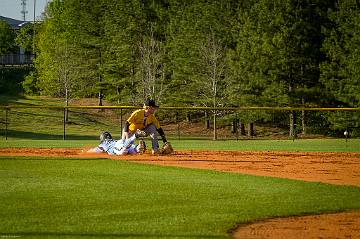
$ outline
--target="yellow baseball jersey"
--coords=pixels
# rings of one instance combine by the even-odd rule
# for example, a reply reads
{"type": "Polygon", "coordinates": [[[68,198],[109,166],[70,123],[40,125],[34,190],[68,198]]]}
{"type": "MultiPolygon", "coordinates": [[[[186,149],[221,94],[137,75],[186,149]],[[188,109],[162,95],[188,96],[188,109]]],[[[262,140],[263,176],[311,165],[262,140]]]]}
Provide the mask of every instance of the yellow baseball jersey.
{"type": "Polygon", "coordinates": [[[149,125],[152,124],[154,124],[157,129],[161,128],[159,122],[153,114],[148,115],[150,116],[145,117],[145,111],[144,109],[140,109],[133,112],[127,121],[128,121],[130,125],[129,127],[129,131],[133,132],[137,129],[143,129],[149,125]]]}

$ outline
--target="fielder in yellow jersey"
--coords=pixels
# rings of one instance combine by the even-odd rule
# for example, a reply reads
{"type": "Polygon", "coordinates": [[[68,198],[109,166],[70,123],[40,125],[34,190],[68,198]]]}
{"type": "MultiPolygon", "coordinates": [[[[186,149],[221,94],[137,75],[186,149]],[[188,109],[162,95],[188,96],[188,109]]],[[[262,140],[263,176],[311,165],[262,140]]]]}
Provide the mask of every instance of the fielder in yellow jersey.
{"type": "Polygon", "coordinates": [[[158,129],[160,128],[160,126],[159,122],[153,114],[151,114],[146,117],[146,114],[145,109],[140,109],[135,111],[134,111],[128,119],[128,120],[126,121],[130,123],[129,127],[129,131],[134,132],[138,129],[140,129],[142,130],[148,126],[152,124],[158,129]]]}
{"type": "Polygon", "coordinates": [[[166,140],[165,134],[158,121],[154,114],[157,107],[154,100],[147,99],[144,104],[143,109],[135,110],[127,120],[124,127],[122,137],[123,139],[127,139],[136,133],[137,130],[143,130],[146,134],[150,136],[152,143],[152,154],[159,154],[159,146],[157,136],[158,133],[160,135],[164,143],[167,143],[167,138],[166,140]]]}

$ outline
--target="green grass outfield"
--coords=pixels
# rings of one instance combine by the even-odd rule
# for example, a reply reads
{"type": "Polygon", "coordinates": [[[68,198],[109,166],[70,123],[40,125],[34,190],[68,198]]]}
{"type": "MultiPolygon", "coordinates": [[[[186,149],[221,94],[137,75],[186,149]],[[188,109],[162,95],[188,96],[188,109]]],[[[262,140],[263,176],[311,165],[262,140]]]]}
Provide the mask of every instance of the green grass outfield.
{"type": "MultiPolygon", "coordinates": [[[[103,159],[72,159],[25,157],[8,157],[2,156],[0,160],[0,238],[149,238],[228,238],[230,230],[238,224],[274,217],[282,217],[354,210],[360,210],[360,187],[334,185],[302,181],[217,172],[208,170],[188,169],[150,165],[144,165],[123,161],[115,161],[103,159]]],[[[270,141],[266,140],[222,141],[182,141],[172,140],[175,149],[253,150],[277,150],[335,152],[359,152],[359,140],[298,140],[270,141]]],[[[26,140],[2,140],[0,147],[82,147],[90,145],[96,145],[98,141],[26,140]]]]}
{"type": "Polygon", "coordinates": [[[0,157],[0,237],[35,238],[228,238],[228,232],[238,224],[266,218],[325,213],[360,209],[360,187],[339,186],[282,179],[216,172],[207,170],[183,169],[100,159],[79,160],[75,159],[49,159],[0,157]]]}
{"type": "MultiPolygon", "coordinates": [[[[170,141],[173,145],[175,149],[182,150],[260,150],[264,151],[271,150],[294,151],[317,152],[360,152],[360,139],[351,139],[346,141],[345,139],[301,139],[293,141],[291,140],[227,140],[220,141],[204,140],[184,140],[170,139],[170,141]]],[[[96,146],[99,142],[95,140],[23,140],[13,139],[11,140],[0,140],[0,148],[9,147],[39,147],[52,148],[73,147],[96,146]]]]}

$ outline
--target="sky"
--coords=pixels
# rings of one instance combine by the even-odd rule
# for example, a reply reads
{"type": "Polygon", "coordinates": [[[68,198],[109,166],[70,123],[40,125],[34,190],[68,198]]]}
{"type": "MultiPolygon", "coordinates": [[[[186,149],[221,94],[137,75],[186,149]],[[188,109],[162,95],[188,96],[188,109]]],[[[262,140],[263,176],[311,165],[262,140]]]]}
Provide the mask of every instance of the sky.
{"type": "MultiPolygon", "coordinates": [[[[6,17],[15,19],[20,20],[24,20],[23,18],[23,14],[21,13],[22,9],[22,0],[0,0],[0,15],[6,17]]],[[[46,5],[50,0],[31,0],[26,0],[26,9],[28,12],[25,19],[27,21],[33,21],[34,15],[34,1],[35,1],[35,10],[36,20],[39,20],[41,15],[44,10],[46,5]]]]}

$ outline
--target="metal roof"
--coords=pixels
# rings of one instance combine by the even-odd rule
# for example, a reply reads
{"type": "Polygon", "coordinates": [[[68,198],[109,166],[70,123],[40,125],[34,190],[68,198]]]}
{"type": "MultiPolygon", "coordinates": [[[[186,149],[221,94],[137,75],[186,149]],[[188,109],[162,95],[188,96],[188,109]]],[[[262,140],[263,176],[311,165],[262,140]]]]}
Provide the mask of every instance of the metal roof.
{"type": "Polygon", "coordinates": [[[8,23],[10,25],[11,29],[18,30],[24,26],[32,22],[28,21],[23,21],[10,18],[6,17],[0,16],[0,21],[4,21],[8,23]]]}

